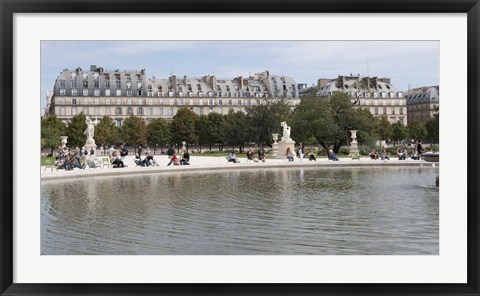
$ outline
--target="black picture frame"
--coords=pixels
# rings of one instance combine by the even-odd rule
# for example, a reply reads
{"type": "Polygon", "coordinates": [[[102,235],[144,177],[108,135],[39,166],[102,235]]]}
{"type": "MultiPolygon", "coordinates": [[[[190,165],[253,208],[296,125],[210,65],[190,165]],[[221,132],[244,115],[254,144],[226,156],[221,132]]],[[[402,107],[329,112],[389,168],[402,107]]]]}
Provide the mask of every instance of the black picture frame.
{"type": "Polygon", "coordinates": [[[0,154],[2,158],[2,175],[0,181],[2,192],[0,207],[0,295],[9,295],[308,295],[479,295],[479,232],[478,173],[480,165],[478,156],[479,110],[479,23],[480,5],[478,0],[369,0],[363,1],[345,0],[258,0],[254,1],[242,0],[142,0],[138,1],[106,0],[0,0],[1,16],[1,48],[2,52],[1,65],[1,136],[0,154]],[[468,162],[468,215],[467,219],[468,231],[468,282],[464,284],[127,284],[23,284],[13,283],[13,181],[14,171],[19,169],[18,164],[14,164],[11,155],[16,152],[13,143],[13,93],[13,17],[15,13],[147,13],[145,12],[182,13],[369,13],[467,13],[468,41],[468,143],[460,143],[459,146],[469,148],[461,153],[468,162]]]}

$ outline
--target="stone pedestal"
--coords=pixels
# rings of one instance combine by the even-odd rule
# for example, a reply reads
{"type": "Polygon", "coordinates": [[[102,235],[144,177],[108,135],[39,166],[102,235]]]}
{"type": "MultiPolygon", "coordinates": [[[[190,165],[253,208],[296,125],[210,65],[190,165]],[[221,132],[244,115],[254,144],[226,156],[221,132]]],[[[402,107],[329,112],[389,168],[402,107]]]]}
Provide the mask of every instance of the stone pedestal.
{"type": "Polygon", "coordinates": [[[96,149],[97,147],[95,143],[94,139],[87,139],[87,140],[84,146],[86,150],[88,153],[88,155],[90,155],[90,151],[92,147],[95,152],[95,156],[96,154],[96,149]]]}
{"type": "Polygon", "coordinates": [[[350,130],[352,140],[350,144],[350,152],[352,159],[360,159],[359,151],[358,147],[358,143],[356,140],[356,134],[357,130],[350,130]]]}
{"type": "Polygon", "coordinates": [[[272,152],[271,154],[273,157],[277,157],[278,155],[278,144],[277,142],[278,138],[278,134],[272,134],[272,136],[274,143],[272,145],[272,152]]]}
{"type": "Polygon", "coordinates": [[[295,155],[295,141],[294,141],[290,139],[284,140],[282,138],[282,140],[278,142],[278,153],[277,158],[281,159],[285,158],[286,153],[288,146],[294,155],[295,155]]]}

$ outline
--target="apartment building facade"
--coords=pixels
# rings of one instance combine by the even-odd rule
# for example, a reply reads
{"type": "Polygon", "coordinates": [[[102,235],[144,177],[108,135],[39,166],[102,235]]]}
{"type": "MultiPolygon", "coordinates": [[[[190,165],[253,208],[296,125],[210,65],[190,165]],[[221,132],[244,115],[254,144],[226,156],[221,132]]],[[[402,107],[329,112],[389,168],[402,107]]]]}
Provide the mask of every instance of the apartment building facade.
{"type": "Polygon", "coordinates": [[[328,97],[337,92],[342,92],[350,95],[352,102],[356,108],[367,108],[375,117],[386,116],[392,124],[398,122],[407,125],[408,121],[407,113],[408,115],[407,101],[403,93],[393,86],[390,78],[366,77],[358,75],[340,76],[333,79],[319,79],[317,83],[318,92],[317,96],[328,97]]]}
{"type": "Polygon", "coordinates": [[[148,77],[145,69],[139,70],[109,70],[93,65],[86,72],[79,67],[74,70],[64,69],[57,78],[52,92],[47,94],[47,105],[45,115],[55,115],[68,124],[72,117],[81,112],[93,118],[107,116],[111,117],[119,127],[124,120],[132,115],[144,118],[147,122],[155,118],[163,118],[170,121],[179,109],[187,107],[199,115],[206,115],[213,112],[221,114],[226,114],[231,110],[244,112],[246,107],[261,104],[265,104],[266,100],[286,99],[293,106],[298,105],[300,98],[297,84],[291,77],[270,75],[269,70],[246,77],[241,76],[230,79],[218,79],[213,75],[207,75],[200,78],[192,78],[185,76],[178,78],[175,74],[167,78],[158,79],[154,77],[148,77]]]}
{"type": "Polygon", "coordinates": [[[439,85],[436,86],[422,87],[411,89],[406,93],[407,102],[408,118],[409,122],[418,121],[426,121],[432,117],[439,112],[439,85]]]}

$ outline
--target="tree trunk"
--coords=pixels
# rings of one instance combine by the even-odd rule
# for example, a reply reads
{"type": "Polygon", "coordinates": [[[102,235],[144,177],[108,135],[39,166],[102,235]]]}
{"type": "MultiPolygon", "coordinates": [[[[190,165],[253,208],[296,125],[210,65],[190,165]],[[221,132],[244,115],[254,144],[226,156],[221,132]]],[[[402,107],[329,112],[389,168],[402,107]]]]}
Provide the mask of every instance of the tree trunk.
{"type": "Polygon", "coordinates": [[[340,141],[336,141],[334,144],[333,151],[336,155],[337,154],[339,153],[339,149],[341,148],[341,144],[340,141]]]}

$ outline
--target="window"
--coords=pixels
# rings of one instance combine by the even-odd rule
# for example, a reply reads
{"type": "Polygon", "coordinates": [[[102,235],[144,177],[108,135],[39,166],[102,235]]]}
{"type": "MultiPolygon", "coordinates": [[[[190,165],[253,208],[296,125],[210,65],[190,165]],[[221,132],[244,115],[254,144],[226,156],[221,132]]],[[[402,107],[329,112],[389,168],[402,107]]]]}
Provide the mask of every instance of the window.
{"type": "Polygon", "coordinates": [[[105,87],[108,88],[110,88],[110,82],[108,81],[105,82],[105,87]]]}
{"type": "Polygon", "coordinates": [[[87,107],[83,107],[83,111],[82,111],[85,115],[89,115],[89,108],[87,107]]]}
{"type": "Polygon", "coordinates": [[[121,87],[121,82],[120,81],[116,81],[116,83],[115,84],[117,89],[120,89],[121,87]]]}
{"type": "Polygon", "coordinates": [[[83,96],[88,96],[88,89],[83,89],[83,96]]]}
{"type": "Polygon", "coordinates": [[[73,96],[77,96],[78,94],[78,90],[77,89],[73,89],[72,88],[71,93],[73,96]]]}
{"type": "Polygon", "coordinates": [[[125,74],[125,77],[127,81],[131,81],[131,75],[129,74],[125,74]]]}
{"type": "Polygon", "coordinates": [[[119,127],[123,126],[122,125],[122,120],[120,119],[116,119],[115,123],[116,121],[116,126],[119,127]]]}
{"type": "Polygon", "coordinates": [[[128,99],[127,102],[128,105],[132,105],[132,100],[130,99],[128,99]]]}
{"type": "Polygon", "coordinates": [[[65,80],[60,80],[59,82],[60,88],[65,88],[65,80]]]}
{"type": "Polygon", "coordinates": [[[194,100],[192,99],[189,100],[189,105],[194,105],[194,100]]]}
{"type": "Polygon", "coordinates": [[[159,111],[159,115],[162,116],[164,115],[163,108],[160,108],[159,111]]]}
{"type": "Polygon", "coordinates": [[[88,105],[89,104],[89,100],[90,99],[86,98],[83,100],[83,104],[88,105]]]}
{"type": "Polygon", "coordinates": [[[111,94],[110,89],[106,89],[105,92],[105,96],[110,96],[111,94]]]}
{"type": "Polygon", "coordinates": [[[95,88],[99,88],[99,81],[94,81],[94,86],[95,88]]]}
{"type": "Polygon", "coordinates": [[[375,108],[375,115],[378,115],[378,108],[375,108]]]}
{"type": "Polygon", "coordinates": [[[383,114],[387,114],[387,108],[383,108],[383,114]]]}
{"type": "Polygon", "coordinates": [[[94,96],[99,96],[100,94],[100,90],[98,89],[94,89],[94,96]]]}
{"type": "Polygon", "coordinates": [[[72,100],[72,105],[76,105],[77,104],[77,100],[78,99],[74,98],[72,100]]]}
{"type": "Polygon", "coordinates": [[[83,83],[83,87],[88,87],[88,80],[84,80],[83,83]]]}
{"type": "Polygon", "coordinates": [[[237,103],[238,105],[242,105],[242,101],[240,100],[238,100],[237,103]]]}
{"type": "Polygon", "coordinates": [[[139,107],[137,110],[137,115],[143,115],[143,107],[139,107]]]}
{"type": "Polygon", "coordinates": [[[392,108],[392,113],[394,116],[395,112],[395,108],[392,108]]]}
{"type": "Polygon", "coordinates": [[[212,113],[213,113],[213,108],[211,106],[209,109],[209,114],[212,113]]]}
{"type": "Polygon", "coordinates": [[[401,124],[404,124],[404,118],[400,118],[399,121],[401,124]]]}
{"type": "Polygon", "coordinates": [[[111,111],[110,107],[105,107],[105,115],[111,115],[111,111]]]}
{"type": "Polygon", "coordinates": [[[169,105],[174,105],[175,104],[175,100],[173,99],[169,99],[169,105]]]}
{"type": "Polygon", "coordinates": [[[71,82],[71,86],[72,88],[76,88],[77,86],[77,81],[76,80],[72,80],[71,82]]]}
{"type": "Polygon", "coordinates": [[[223,108],[219,108],[219,114],[223,115],[223,108]]]}
{"type": "Polygon", "coordinates": [[[71,112],[72,115],[77,115],[77,107],[72,107],[71,112]]]}
{"type": "Polygon", "coordinates": [[[105,103],[106,105],[110,105],[110,100],[108,97],[106,100],[105,98],[105,103]]]}
{"type": "Polygon", "coordinates": [[[65,115],[65,107],[60,107],[60,115],[65,115]]]}
{"type": "Polygon", "coordinates": [[[115,110],[115,115],[122,115],[122,108],[120,107],[116,107],[115,110]]]}
{"type": "Polygon", "coordinates": [[[94,100],[94,104],[97,105],[99,105],[100,102],[98,98],[95,98],[94,100]]]}
{"type": "Polygon", "coordinates": [[[128,107],[127,110],[127,115],[132,115],[133,114],[133,110],[132,107],[128,107]]]}
{"type": "Polygon", "coordinates": [[[148,114],[149,116],[153,116],[153,108],[148,108],[148,114]]]}
{"type": "Polygon", "coordinates": [[[221,100],[218,100],[218,105],[223,105],[223,100],[219,99],[221,100]]]}
{"type": "Polygon", "coordinates": [[[174,109],[173,108],[169,108],[169,115],[172,116],[174,115],[174,109]]]}
{"type": "Polygon", "coordinates": [[[200,108],[199,109],[199,115],[202,116],[204,115],[204,108],[202,107],[200,108]]]}
{"type": "Polygon", "coordinates": [[[100,115],[100,107],[95,107],[94,110],[94,115],[98,115],[96,116],[100,115]]]}
{"type": "Polygon", "coordinates": [[[232,100],[228,100],[228,104],[229,106],[232,105],[232,100]]]}
{"type": "Polygon", "coordinates": [[[132,96],[132,90],[127,90],[126,93],[127,96],[132,96]]]}
{"type": "Polygon", "coordinates": [[[403,107],[400,107],[399,109],[399,113],[402,114],[403,114],[403,107]]]}
{"type": "Polygon", "coordinates": [[[60,95],[65,95],[66,94],[66,90],[64,89],[60,89],[60,95]]]}
{"type": "Polygon", "coordinates": [[[209,99],[208,101],[208,105],[214,105],[214,100],[213,99],[209,99]]]}
{"type": "Polygon", "coordinates": [[[184,100],[183,99],[179,99],[178,101],[178,105],[182,106],[183,104],[184,106],[184,100]]]}
{"type": "Polygon", "coordinates": [[[199,100],[199,105],[204,105],[204,100],[202,99],[199,100]]]}
{"type": "Polygon", "coordinates": [[[248,106],[251,106],[252,104],[251,100],[248,100],[247,103],[248,106]]]}

